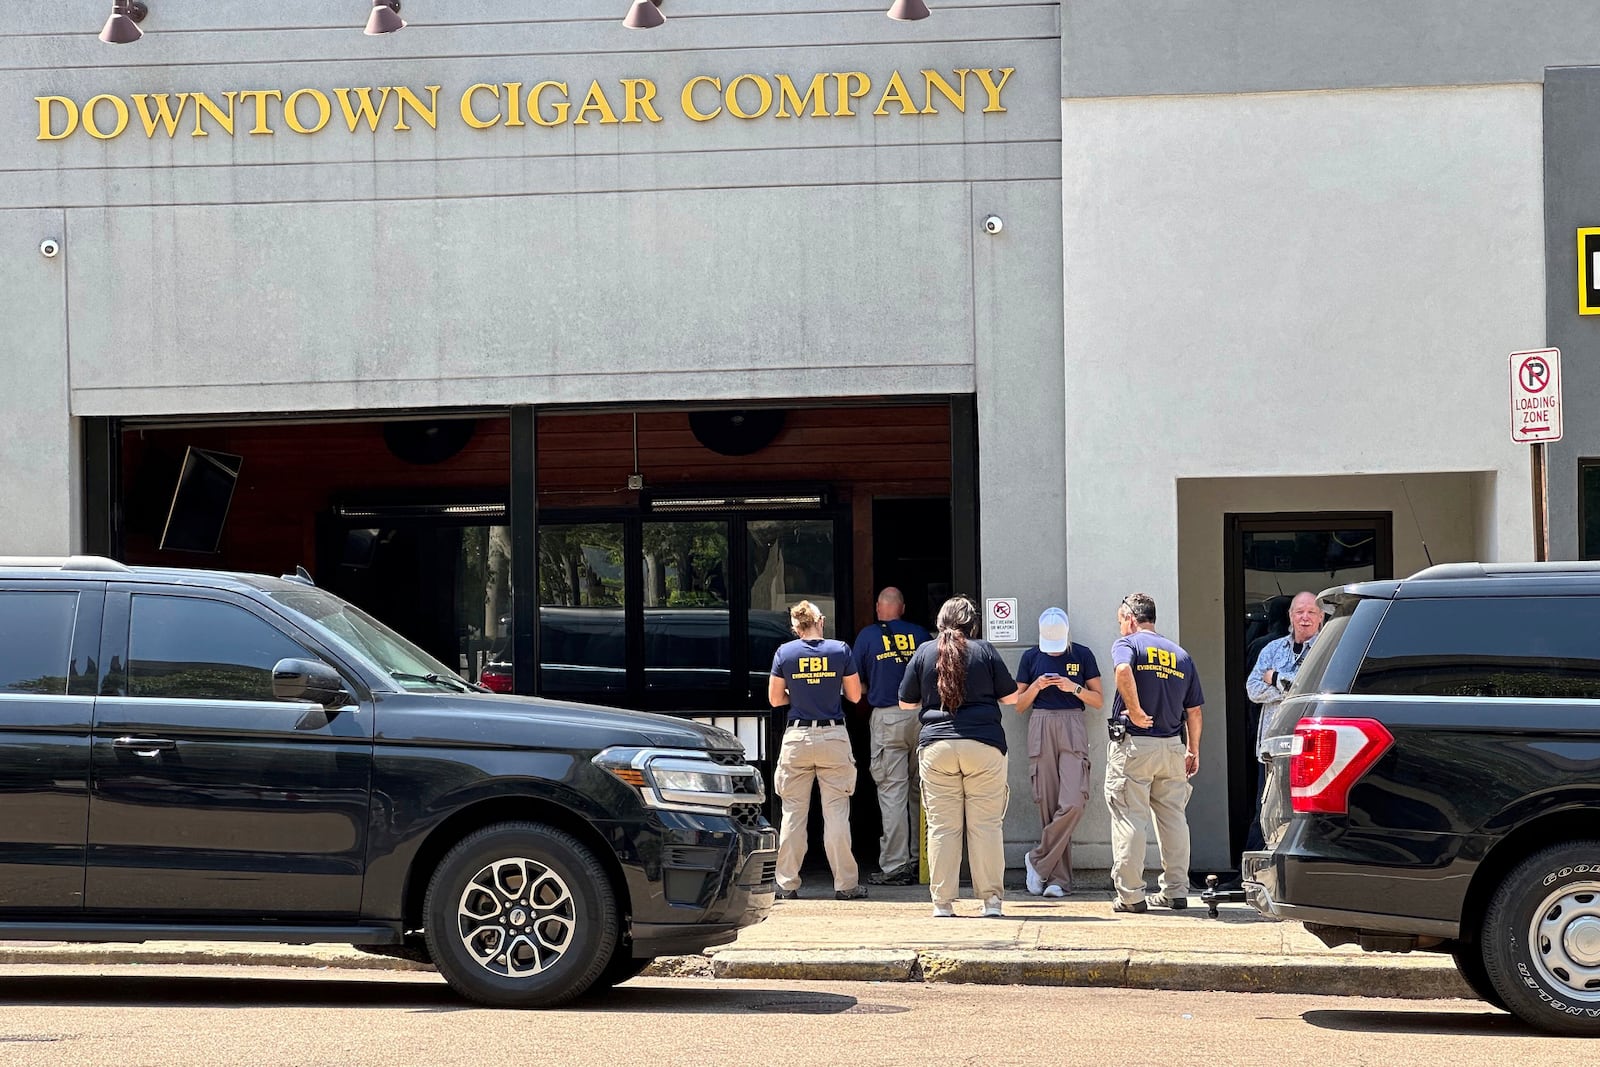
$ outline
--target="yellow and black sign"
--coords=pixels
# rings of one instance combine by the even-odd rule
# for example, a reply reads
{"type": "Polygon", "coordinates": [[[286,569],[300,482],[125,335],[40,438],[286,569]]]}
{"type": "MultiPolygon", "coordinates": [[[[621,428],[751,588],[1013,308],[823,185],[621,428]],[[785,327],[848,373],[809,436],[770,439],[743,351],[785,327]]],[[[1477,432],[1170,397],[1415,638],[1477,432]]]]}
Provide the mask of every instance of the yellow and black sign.
{"type": "Polygon", "coordinates": [[[1600,227],[1577,229],[1578,295],[1578,314],[1583,315],[1600,315],[1600,227]]]}

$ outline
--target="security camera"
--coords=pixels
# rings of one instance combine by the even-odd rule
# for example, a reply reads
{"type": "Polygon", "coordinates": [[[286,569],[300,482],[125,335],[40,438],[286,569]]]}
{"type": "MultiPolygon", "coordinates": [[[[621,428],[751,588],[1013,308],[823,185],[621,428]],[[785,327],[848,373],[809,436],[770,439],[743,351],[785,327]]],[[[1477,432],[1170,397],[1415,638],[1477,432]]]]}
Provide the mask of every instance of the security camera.
{"type": "Polygon", "coordinates": [[[41,242],[39,249],[42,256],[49,259],[56,258],[60,252],[60,243],[54,239],[46,239],[41,242]]]}
{"type": "Polygon", "coordinates": [[[999,216],[991,215],[984,218],[983,227],[985,232],[991,235],[995,235],[1002,232],[1004,225],[1003,221],[999,216]]]}

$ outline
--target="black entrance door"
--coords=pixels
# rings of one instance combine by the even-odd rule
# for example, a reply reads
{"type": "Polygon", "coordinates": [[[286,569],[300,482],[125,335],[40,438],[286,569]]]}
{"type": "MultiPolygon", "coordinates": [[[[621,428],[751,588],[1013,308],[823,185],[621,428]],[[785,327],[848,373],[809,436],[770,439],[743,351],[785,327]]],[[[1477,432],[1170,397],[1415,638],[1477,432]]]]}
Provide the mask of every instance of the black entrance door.
{"type": "Polygon", "coordinates": [[[1255,806],[1257,778],[1250,702],[1245,692],[1245,680],[1263,643],[1288,633],[1288,606],[1296,593],[1305,589],[1315,593],[1350,582],[1390,578],[1393,570],[1391,513],[1318,512],[1270,514],[1230,514],[1225,516],[1225,548],[1226,614],[1228,790],[1230,855],[1236,857],[1242,851],[1255,806]]]}

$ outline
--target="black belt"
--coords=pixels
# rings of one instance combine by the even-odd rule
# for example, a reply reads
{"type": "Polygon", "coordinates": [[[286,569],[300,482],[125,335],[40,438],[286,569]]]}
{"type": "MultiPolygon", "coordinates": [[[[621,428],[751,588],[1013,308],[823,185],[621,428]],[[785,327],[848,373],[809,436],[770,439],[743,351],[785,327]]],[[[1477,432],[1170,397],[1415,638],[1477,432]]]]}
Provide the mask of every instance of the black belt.
{"type": "Polygon", "coordinates": [[[841,717],[834,719],[791,719],[788,724],[789,726],[810,727],[841,725],[844,721],[841,717]]]}

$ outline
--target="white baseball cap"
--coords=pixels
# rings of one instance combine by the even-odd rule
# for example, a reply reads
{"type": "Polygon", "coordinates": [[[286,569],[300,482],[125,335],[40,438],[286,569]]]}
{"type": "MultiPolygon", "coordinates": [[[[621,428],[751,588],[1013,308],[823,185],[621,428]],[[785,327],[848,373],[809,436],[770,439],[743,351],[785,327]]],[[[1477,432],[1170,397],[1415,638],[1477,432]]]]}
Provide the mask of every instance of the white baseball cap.
{"type": "Polygon", "coordinates": [[[1070,629],[1068,615],[1064,610],[1057,607],[1049,607],[1039,617],[1039,648],[1043,653],[1055,655],[1066,651],[1069,646],[1070,629]]]}

